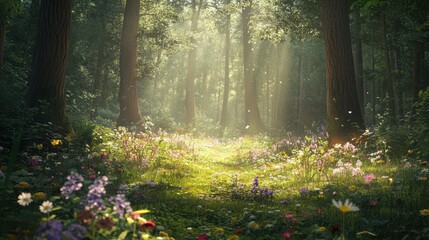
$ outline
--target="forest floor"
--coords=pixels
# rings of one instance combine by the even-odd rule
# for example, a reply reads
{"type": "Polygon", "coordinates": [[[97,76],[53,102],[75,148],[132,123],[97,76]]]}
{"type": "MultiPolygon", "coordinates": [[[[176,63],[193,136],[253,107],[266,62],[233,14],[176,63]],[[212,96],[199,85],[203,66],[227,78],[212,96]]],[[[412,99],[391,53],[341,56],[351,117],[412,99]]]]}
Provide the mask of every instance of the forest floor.
{"type": "Polygon", "coordinates": [[[217,239],[384,239],[418,239],[427,239],[429,235],[429,200],[428,163],[409,152],[404,155],[388,155],[384,145],[369,141],[355,145],[348,143],[329,148],[323,135],[316,134],[303,137],[289,136],[283,139],[261,136],[223,139],[166,133],[147,135],[96,127],[91,137],[91,144],[82,144],[86,149],[83,154],[74,144],[63,144],[59,139],[52,139],[49,144],[35,144],[23,154],[17,154],[17,171],[10,176],[11,188],[4,189],[5,194],[1,197],[2,229],[15,228],[11,235],[18,239],[34,234],[42,235],[53,230],[42,223],[58,221],[67,229],[76,224],[83,224],[87,230],[85,236],[91,239],[122,239],[145,238],[147,233],[160,239],[194,240],[217,239]],[[106,216],[115,217],[115,209],[112,214],[112,198],[123,198],[115,194],[119,191],[126,196],[134,210],[145,209],[151,212],[141,211],[144,223],[139,228],[153,222],[152,229],[136,232],[136,220],[114,218],[115,227],[105,230],[100,223],[106,224],[106,216]],[[107,193],[99,192],[108,208],[91,213],[91,222],[82,221],[83,213],[82,204],[89,204],[90,193],[86,194],[86,189],[99,189],[104,183],[100,176],[107,176],[110,183],[106,185],[107,193]],[[76,171],[84,178],[82,189],[71,191],[71,196],[63,189],[76,185],[80,178],[70,184],[70,176],[66,179],[66,173],[76,171]],[[25,192],[32,193],[32,202],[27,205],[16,203],[18,194],[22,198],[25,192]],[[53,214],[43,212],[39,205],[48,198],[53,204],[53,214]],[[39,228],[37,218],[42,219],[39,228]]]}

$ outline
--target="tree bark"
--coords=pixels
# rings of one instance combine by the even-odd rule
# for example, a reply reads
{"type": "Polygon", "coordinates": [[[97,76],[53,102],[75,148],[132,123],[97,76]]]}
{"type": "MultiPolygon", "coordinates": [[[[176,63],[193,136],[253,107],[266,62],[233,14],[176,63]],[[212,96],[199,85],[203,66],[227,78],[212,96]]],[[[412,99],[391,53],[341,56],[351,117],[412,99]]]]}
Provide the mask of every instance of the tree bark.
{"type": "Polygon", "coordinates": [[[329,143],[331,146],[338,143],[344,143],[350,141],[361,133],[364,128],[364,124],[359,106],[359,102],[356,90],[356,84],[351,43],[348,9],[348,1],[340,0],[322,0],[322,16],[323,32],[325,52],[327,99],[327,110],[329,143]]]}
{"type": "Polygon", "coordinates": [[[412,83],[412,100],[411,117],[411,121],[413,121],[416,113],[416,105],[419,100],[419,96],[418,95],[420,89],[421,91],[421,86],[422,61],[424,56],[423,47],[423,43],[419,42],[415,42],[413,48],[413,62],[412,83]]]}
{"type": "Polygon", "coordinates": [[[354,33],[355,44],[354,59],[356,79],[356,86],[359,103],[362,115],[363,117],[365,112],[364,95],[365,90],[364,90],[363,67],[363,61],[362,40],[361,23],[361,19],[359,11],[358,12],[357,10],[353,12],[354,24],[354,29],[355,35],[354,33]]]}
{"type": "MultiPolygon", "coordinates": [[[[230,71],[230,54],[231,40],[230,31],[231,33],[230,26],[231,15],[228,11],[226,18],[226,22],[225,43],[225,49],[224,82],[224,86],[223,97],[221,114],[220,125],[220,137],[223,137],[225,129],[227,125],[228,101],[229,97],[229,91],[230,77],[229,79],[230,71]]],[[[230,0],[225,0],[225,4],[228,5],[230,4],[230,0]]]]}
{"type": "Polygon", "coordinates": [[[257,103],[257,94],[255,80],[254,76],[252,47],[250,33],[249,25],[252,6],[251,8],[252,0],[242,1],[242,15],[241,13],[242,21],[243,60],[244,72],[245,98],[245,125],[246,133],[251,134],[255,134],[263,131],[264,127],[261,119],[257,103]]]}
{"type": "Polygon", "coordinates": [[[120,112],[116,125],[128,127],[135,125],[141,121],[141,117],[139,112],[136,85],[136,75],[137,53],[137,40],[139,17],[140,0],[127,0],[124,15],[124,19],[121,38],[120,55],[120,77],[119,102],[120,112]]]}
{"type": "Polygon", "coordinates": [[[4,62],[4,55],[5,37],[5,25],[6,25],[4,21],[0,20],[0,71],[2,70],[4,62]]]}
{"type": "Polygon", "coordinates": [[[36,41],[31,74],[29,81],[29,106],[39,108],[35,117],[36,122],[45,123],[50,122],[61,131],[65,133],[71,131],[71,127],[68,122],[65,109],[66,105],[66,100],[64,90],[65,74],[70,30],[72,1],[68,0],[56,1],[42,0],[40,8],[40,14],[37,37],[36,41]]]}
{"type": "MultiPolygon", "coordinates": [[[[188,130],[192,130],[195,126],[196,122],[195,107],[195,86],[196,64],[197,50],[196,43],[197,45],[196,39],[192,35],[190,42],[192,46],[188,53],[188,70],[186,80],[186,97],[185,101],[186,109],[186,123],[188,130]]],[[[196,0],[192,0],[192,6],[193,10],[192,14],[191,29],[192,34],[195,34],[198,28],[198,22],[203,0],[199,0],[198,7],[197,6],[196,0]]]]}
{"type": "Polygon", "coordinates": [[[392,70],[390,58],[389,45],[387,37],[385,14],[383,13],[381,16],[381,24],[383,48],[384,54],[385,74],[385,78],[383,84],[385,87],[385,96],[387,99],[387,106],[390,110],[392,119],[395,119],[396,112],[395,105],[395,101],[393,85],[392,70]]]}

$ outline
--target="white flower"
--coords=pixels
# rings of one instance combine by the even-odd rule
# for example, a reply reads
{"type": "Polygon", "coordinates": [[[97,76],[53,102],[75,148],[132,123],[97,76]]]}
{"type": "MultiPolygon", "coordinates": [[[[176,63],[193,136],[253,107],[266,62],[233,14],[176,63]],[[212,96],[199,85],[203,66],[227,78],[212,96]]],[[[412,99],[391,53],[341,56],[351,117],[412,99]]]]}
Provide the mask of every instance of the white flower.
{"type": "Polygon", "coordinates": [[[16,201],[22,206],[27,206],[32,202],[31,193],[27,193],[24,192],[22,193],[18,196],[18,198],[20,200],[16,201]]]}
{"type": "Polygon", "coordinates": [[[48,201],[44,201],[42,204],[42,205],[39,206],[40,211],[43,213],[48,213],[52,211],[53,206],[52,202],[48,201]]]}
{"type": "Polygon", "coordinates": [[[336,207],[343,213],[354,211],[359,211],[359,208],[347,199],[346,200],[344,205],[340,199],[338,202],[334,199],[332,199],[332,202],[335,207],[336,207]]]}

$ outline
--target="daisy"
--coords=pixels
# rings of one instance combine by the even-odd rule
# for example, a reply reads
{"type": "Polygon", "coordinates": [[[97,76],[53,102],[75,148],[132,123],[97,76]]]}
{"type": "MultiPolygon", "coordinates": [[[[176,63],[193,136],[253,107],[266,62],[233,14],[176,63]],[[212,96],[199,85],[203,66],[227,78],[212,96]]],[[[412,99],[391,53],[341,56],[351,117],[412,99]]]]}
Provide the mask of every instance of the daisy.
{"type": "Polygon", "coordinates": [[[18,197],[19,200],[17,202],[22,206],[28,206],[33,200],[31,198],[31,193],[27,193],[23,192],[24,193],[21,193],[18,197]]]}
{"type": "Polygon", "coordinates": [[[351,202],[347,199],[346,200],[344,205],[340,199],[338,202],[334,199],[332,199],[332,202],[335,207],[336,207],[343,213],[354,211],[359,211],[359,207],[358,207],[351,202]]]}
{"type": "Polygon", "coordinates": [[[48,201],[44,201],[42,204],[42,205],[39,206],[40,211],[43,213],[48,213],[52,211],[53,206],[52,202],[48,201]]]}

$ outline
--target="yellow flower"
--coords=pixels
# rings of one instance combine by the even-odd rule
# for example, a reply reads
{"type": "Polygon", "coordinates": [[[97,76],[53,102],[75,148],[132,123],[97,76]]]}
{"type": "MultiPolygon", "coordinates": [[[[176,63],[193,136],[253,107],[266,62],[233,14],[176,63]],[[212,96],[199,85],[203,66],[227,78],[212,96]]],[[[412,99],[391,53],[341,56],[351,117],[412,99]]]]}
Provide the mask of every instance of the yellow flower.
{"type": "Polygon", "coordinates": [[[164,231],[160,231],[159,234],[160,237],[164,237],[168,238],[169,236],[169,234],[168,233],[164,231]]]}
{"type": "Polygon", "coordinates": [[[237,224],[238,220],[236,217],[231,217],[231,222],[233,225],[237,224]]]}
{"type": "Polygon", "coordinates": [[[259,224],[258,224],[254,221],[252,221],[248,223],[248,227],[251,229],[255,229],[253,230],[259,229],[259,224]]]}
{"type": "Polygon", "coordinates": [[[322,226],[320,227],[319,227],[318,231],[322,232],[326,231],[326,228],[322,226]]]}
{"type": "Polygon", "coordinates": [[[230,235],[230,237],[229,235],[227,239],[230,240],[238,240],[239,238],[239,236],[237,235],[230,235]]]}
{"type": "Polygon", "coordinates": [[[17,186],[17,187],[22,188],[26,188],[30,187],[30,184],[24,181],[20,182],[19,182],[17,186]]]}
{"type": "Polygon", "coordinates": [[[43,144],[36,144],[36,148],[39,150],[42,150],[43,148],[43,144]]]}
{"type": "Polygon", "coordinates": [[[57,146],[62,144],[62,141],[59,139],[52,139],[51,142],[52,147],[53,146],[57,146]]]}
{"type": "Polygon", "coordinates": [[[426,176],[421,176],[417,179],[421,181],[425,181],[429,178],[426,176]]]}
{"type": "Polygon", "coordinates": [[[134,222],[134,220],[132,218],[128,217],[127,218],[127,223],[129,224],[133,224],[134,222]]]}
{"type": "Polygon", "coordinates": [[[339,209],[342,213],[345,213],[353,211],[359,211],[359,208],[347,199],[346,200],[344,205],[340,199],[338,202],[334,199],[332,199],[332,201],[333,205],[339,209]]]}
{"type": "Polygon", "coordinates": [[[47,198],[47,194],[43,192],[38,192],[33,195],[34,197],[34,198],[38,199],[43,200],[47,198]]]}
{"type": "Polygon", "coordinates": [[[222,235],[225,231],[223,228],[219,227],[220,228],[216,228],[214,232],[215,234],[222,235]]]}
{"type": "Polygon", "coordinates": [[[421,211],[420,209],[420,214],[424,216],[429,216],[429,209],[422,209],[421,211]]]}
{"type": "Polygon", "coordinates": [[[393,178],[388,178],[388,182],[391,183],[393,182],[393,178]]]}
{"type": "Polygon", "coordinates": [[[144,233],[141,238],[141,239],[146,240],[150,239],[150,235],[146,233],[144,233]]]}

